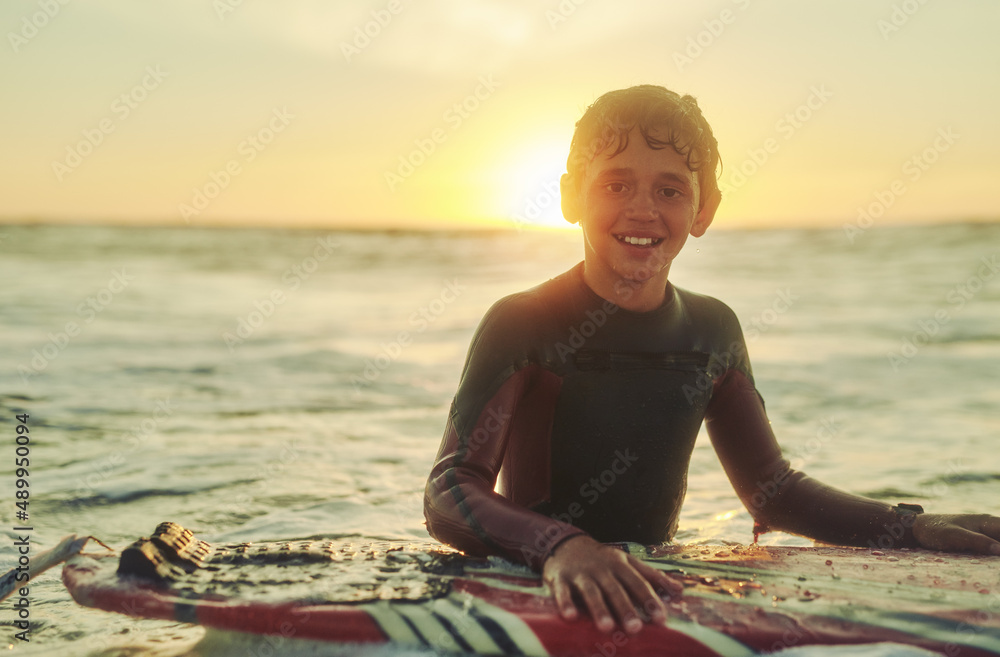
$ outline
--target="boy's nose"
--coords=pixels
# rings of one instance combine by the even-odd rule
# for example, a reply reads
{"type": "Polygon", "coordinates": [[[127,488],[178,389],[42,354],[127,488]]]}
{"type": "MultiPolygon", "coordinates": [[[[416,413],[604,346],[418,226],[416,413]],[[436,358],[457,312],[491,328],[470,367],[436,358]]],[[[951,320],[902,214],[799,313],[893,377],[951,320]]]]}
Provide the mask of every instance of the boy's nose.
{"type": "Polygon", "coordinates": [[[642,192],[640,191],[632,195],[628,208],[630,216],[636,219],[654,219],[659,218],[659,210],[654,197],[655,193],[651,192],[642,192]]]}

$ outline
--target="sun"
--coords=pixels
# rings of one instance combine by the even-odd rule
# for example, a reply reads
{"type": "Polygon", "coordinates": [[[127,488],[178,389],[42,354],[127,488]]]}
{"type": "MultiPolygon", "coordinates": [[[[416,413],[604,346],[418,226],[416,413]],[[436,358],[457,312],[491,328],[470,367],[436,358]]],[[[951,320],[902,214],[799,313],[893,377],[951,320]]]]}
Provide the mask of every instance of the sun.
{"type": "Polygon", "coordinates": [[[498,190],[499,207],[504,218],[519,229],[532,228],[543,228],[574,229],[561,214],[559,183],[560,177],[564,173],[569,141],[558,140],[549,137],[541,140],[524,140],[514,146],[498,165],[497,178],[502,188],[498,190]]]}

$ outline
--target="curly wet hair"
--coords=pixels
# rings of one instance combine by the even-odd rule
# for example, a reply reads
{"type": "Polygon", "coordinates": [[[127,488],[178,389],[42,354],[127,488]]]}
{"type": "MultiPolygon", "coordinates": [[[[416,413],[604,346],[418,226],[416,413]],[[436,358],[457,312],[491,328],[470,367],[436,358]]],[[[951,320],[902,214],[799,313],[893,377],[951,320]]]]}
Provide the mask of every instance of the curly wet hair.
{"type": "Polygon", "coordinates": [[[612,157],[627,149],[630,132],[637,128],[649,147],[659,149],[670,146],[686,159],[688,167],[698,175],[700,194],[699,205],[703,204],[705,199],[718,192],[717,170],[721,165],[717,142],[694,97],[687,95],[682,96],[659,85],[639,85],[624,89],[608,92],[597,99],[577,122],[567,161],[567,171],[574,180],[581,181],[586,167],[598,154],[607,153],[607,157],[612,157]]]}

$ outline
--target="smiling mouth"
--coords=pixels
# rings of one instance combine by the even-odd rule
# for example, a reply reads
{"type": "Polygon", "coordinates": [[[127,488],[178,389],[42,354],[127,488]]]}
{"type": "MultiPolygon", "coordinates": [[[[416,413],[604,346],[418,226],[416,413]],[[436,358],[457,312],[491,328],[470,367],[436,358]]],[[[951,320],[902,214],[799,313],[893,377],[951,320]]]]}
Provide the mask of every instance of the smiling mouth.
{"type": "Polygon", "coordinates": [[[630,245],[644,247],[655,246],[662,242],[664,238],[640,237],[620,235],[613,235],[620,242],[630,245]]]}

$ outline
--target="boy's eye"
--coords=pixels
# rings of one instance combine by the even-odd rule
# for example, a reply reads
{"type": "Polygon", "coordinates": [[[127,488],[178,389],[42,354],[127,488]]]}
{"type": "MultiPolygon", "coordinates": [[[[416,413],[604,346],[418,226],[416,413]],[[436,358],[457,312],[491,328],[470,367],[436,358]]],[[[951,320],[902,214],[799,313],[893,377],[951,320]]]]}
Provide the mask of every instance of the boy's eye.
{"type": "Polygon", "coordinates": [[[607,190],[613,193],[620,193],[626,189],[625,183],[615,182],[611,182],[605,186],[607,190]]]}
{"type": "Polygon", "coordinates": [[[676,189],[672,188],[664,188],[660,190],[660,194],[665,197],[672,198],[680,195],[680,191],[676,189]]]}

